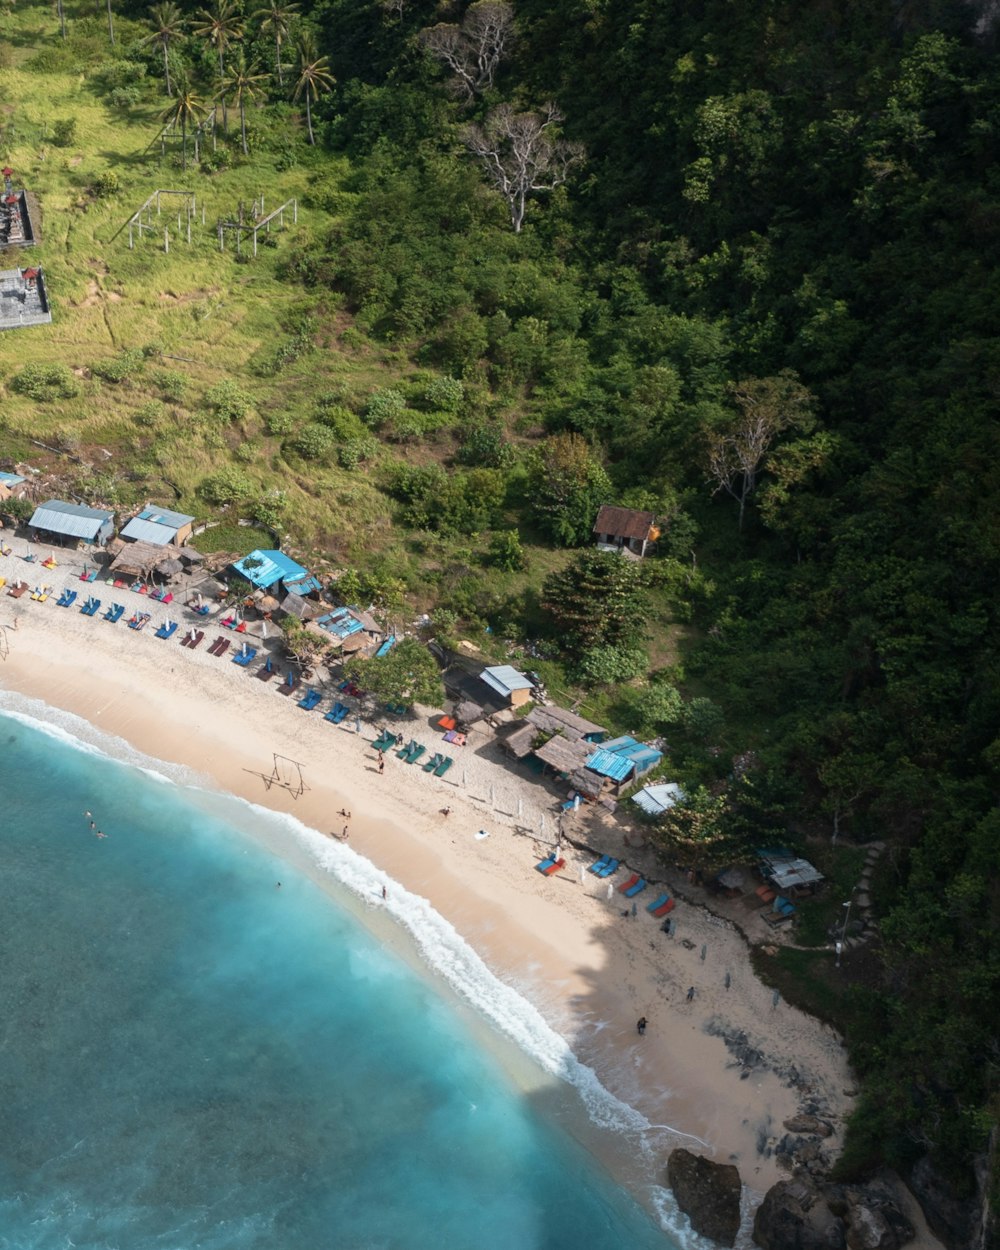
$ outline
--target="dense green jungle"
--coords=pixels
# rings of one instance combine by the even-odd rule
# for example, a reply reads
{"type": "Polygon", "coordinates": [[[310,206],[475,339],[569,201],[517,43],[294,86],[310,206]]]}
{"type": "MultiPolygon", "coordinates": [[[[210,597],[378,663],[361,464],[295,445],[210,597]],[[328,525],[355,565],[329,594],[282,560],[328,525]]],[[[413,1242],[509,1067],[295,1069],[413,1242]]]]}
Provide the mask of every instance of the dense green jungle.
{"type": "MultiPolygon", "coordinates": [[[[682,782],[689,799],[658,833],[666,852],[714,865],[776,840],[798,848],[848,891],[866,843],[886,842],[872,891],[882,942],[836,972],[804,943],[770,971],[784,990],[843,1029],[862,1091],[838,1170],[847,1179],[890,1166],[943,1194],[931,1224],[953,1246],[979,1244],[973,1218],[941,1213],[996,1208],[1000,991],[1000,663],[997,614],[1000,543],[1000,165],[1000,15],[988,0],[510,0],[319,0],[272,6],[270,20],[221,3],[28,6],[18,1],[5,17],[9,82],[87,81],[90,102],[49,146],[86,152],[87,108],[129,151],[67,200],[67,209],[101,222],[105,242],[142,197],[115,197],[122,185],[225,187],[232,203],[267,178],[303,202],[299,231],[255,261],[209,250],[172,284],[226,289],[211,314],[219,357],[209,369],[153,368],[159,328],[117,332],[101,380],[73,381],[97,350],[68,336],[35,337],[27,367],[2,342],[3,454],[29,456],[32,429],[55,443],[116,446],[133,474],[79,483],[93,497],[122,503],[153,492],[162,472],[197,514],[236,509],[288,534],[294,550],[339,567],[346,586],[408,619],[426,611],[438,635],[538,669],[551,691],[614,727],[666,740],[664,775],[682,782]],[[654,512],[662,530],[655,554],[638,565],[592,551],[593,518],[604,502],[654,512]],[[189,140],[223,79],[230,127],[213,148],[189,140]],[[162,175],[141,164],[165,117],[176,122],[162,175]]],[[[3,153],[23,167],[44,111],[8,108],[3,153]]],[[[167,281],[124,252],[134,290],[167,281]]],[[[847,895],[835,892],[814,945],[826,944],[847,895]]],[[[71,285],[70,235],[63,256],[44,257],[50,273],[71,285]]],[[[31,156],[37,190],[63,185],[31,156]]]]}

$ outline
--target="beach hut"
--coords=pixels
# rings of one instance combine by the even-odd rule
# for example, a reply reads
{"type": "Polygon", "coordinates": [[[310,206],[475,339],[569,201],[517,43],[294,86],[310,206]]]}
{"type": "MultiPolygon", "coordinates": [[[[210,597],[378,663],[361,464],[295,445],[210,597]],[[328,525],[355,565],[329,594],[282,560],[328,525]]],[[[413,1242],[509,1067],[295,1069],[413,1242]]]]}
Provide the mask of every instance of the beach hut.
{"type": "Polygon", "coordinates": [[[50,500],[37,507],[29,523],[40,539],[76,545],[81,541],[103,546],[112,538],[114,517],[112,512],[59,500],[50,500]]]}
{"type": "Polygon", "coordinates": [[[22,476],[11,472],[0,472],[0,501],[23,496],[26,479],[22,476]]]}
{"type": "Polygon", "coordinates": [[[237,574],[259,590],[270,590],[275,587],[291,590],[302,597],[321,588],[318,580],[306,569],[279,550],[268,550],[256,549],[231,565],[237,574]]]}
{"type": "Polygon", "coordinates": [[[666,783],[648,784],[631,796],[631,801],[635,802],[647,814],[655,817],[661,815],[685,797],[681,788],[677,783],[667,782],[666,783]]]}
{"type": "Polygon", "coordinates": [[[121,537],[133,541],[140,541],[159,546],[171,545],[179,548],[191,535],[194,518],[190,516],[148,505],[131,519],[120,531],[121,537]]]}
{"type": "Polygon", "coordinates": [[[510,665],[501,665],[483,668],[479,678],[501,697],[507,705],[515,707],[521,706],[531,700],[533,687],[532,681],[510,665]]]}

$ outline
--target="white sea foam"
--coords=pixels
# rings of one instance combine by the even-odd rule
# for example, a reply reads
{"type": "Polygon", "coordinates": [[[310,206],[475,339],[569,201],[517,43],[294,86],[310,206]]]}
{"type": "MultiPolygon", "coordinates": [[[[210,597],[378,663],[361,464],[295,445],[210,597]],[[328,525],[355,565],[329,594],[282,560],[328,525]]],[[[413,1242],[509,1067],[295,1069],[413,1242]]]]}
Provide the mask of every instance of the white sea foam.
{"type": "MultiPolygon", "coordinates": [[[[575,1088],[593,1124],[626,1137],[631,1148],[643,1156],[652,1170],[667,1142],[701,1141],[665,1125],[656,1125],[603,1086],[593,1069],[579,1060],[565,1039],[549,1025],[537,1008],[520,993],[499,979],[448,921],[435,911],[428,900],[391,881],[385,901],[381,896],[387,875],[352,847],[329,839],[291,815],[278,813],[236,796],[224,795],[226,803],[252,812],[254,820],[274,829],[277,848],[290,832],[315,863],[364,903],[384,907],[398,925],[408,933],[423,961],[498,1031],[532,1059],[543,1072],[575,1088]]],[[[151,758],[118,737],[103,733],[81,718],[32,699],[0,692],[0,714],[47,733],[62,743],[89,754],[110,757],[160,782],[181,785],[193,793],[219,795],[191,770],[151,758]]],[[[669,1192],[652,1186],[652,1202],[664,1230],[691,1250],[700,1250],[701,1240],[693,1235],[669,1192]]],[[[229,819],[238,829],[242,822],[234,810],[229,819]]]]}

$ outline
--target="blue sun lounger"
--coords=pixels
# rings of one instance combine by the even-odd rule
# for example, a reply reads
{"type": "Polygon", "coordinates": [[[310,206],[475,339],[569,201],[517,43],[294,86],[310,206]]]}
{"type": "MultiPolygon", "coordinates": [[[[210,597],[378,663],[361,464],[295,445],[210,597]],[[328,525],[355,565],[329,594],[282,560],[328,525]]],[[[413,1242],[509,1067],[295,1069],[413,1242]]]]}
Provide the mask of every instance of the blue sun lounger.
{"type": "Polygon", "coordinates": [[[77,592],[68,588],[63,590],[57,601],[57,606],[69,608],[77,598],[77,592]]]}
{"type": "Polygon", "coordinates": [[[555,854],[551,854],[535,865],[536,870],[543,873],[556,862],[556,858],[555,854]]]}
{"type": "Polygon", "coordinates": [[[94,597],[90,596],[87,601],[80,609],[81,614],[87,615],[91,617],[95,616],[101,605],[101,600],[94,597]]]}
{"type": "Polygon", "coordinates": [[[655,912],[659,908],[665,905],[670,899],[670,895],[665,893],[655,900],[647,905],[646,910],[651,913],[655,912]]]}
{"type": "Polygon", "coordinates": [[[426,747],[422,744],[415,744],[414,749],[408,753],[405,762],[409,764],[413,764],[418,759],[425,753],[426,747]]]}
{"type": "Polygon", "coordinates": [[[605,855],[589,867],[588,871],[600,876],[603,869],[607,866],[611,859],[610,855],[605,855]]]}
{"type": "Polygon", "coordinates": [[[334,724],[339,724],[346,716],[349,710],[348,707],[337,700],[325,715],[324,719],[334,724]]]}
{"type": "Polygon", "coordinates": [[[443,777],[448,770],[452,765],[454,761],[451,757],[445,756],[443,759],[434,770],[434,776],[439,777],[443,777]]]}
{"type": "Polygon", "coordinates": [[[422,767],[425,772],[433,772],[443,760],[443,755],[439,752],[435,752],[427,762],[422,767]]]}
{"type": "Polygon", "coordinates": [[[601,877],[606,878],[612,876],[617,869],[620,861],[612,858],[608,862],[605,866],[595,874],[601,877]]]}
{"type": "Polygon", "coordinates": [[[104,615],[104,619],[112,623],[116,623],[124,613],[124,605],[115,603],[111,606],[104,615]]]}
{"type": "Polygon", "coordinates": [[[631,898],[642,892],[647,886],[645,879],[641,879],[634,884],[634,885],[624,892],[626,897],[631,898]]]}
{"type": "Polygon", "coordinates": [[[298,701],[298,706],[304,710],[309,711],[313,710],[322,699],[322,695],[320,691],[311,688],[304,697],[298,701]]]}
{"type": "Polygon", "coordinates": [[[244,668],[248,667],[257,654],[257,649],[249,647],[232,657],[232,662],[244,668]]]}
{"type": "Polygon", "coordinates": [[[169,639],[176,631],[178,627],[177,622],[167,622],[159,627],[155,632],[155,637],[162,639],[169,639]]]}

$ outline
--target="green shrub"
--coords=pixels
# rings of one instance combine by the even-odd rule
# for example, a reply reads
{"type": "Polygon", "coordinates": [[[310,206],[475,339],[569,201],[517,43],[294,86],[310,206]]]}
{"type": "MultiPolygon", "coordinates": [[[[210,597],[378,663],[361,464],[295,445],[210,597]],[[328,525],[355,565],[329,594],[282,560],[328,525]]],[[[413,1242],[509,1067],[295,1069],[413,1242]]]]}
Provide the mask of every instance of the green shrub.
{"type": "Polygon", "coordinates": [[[310,423],[305,426],[296,437],[293,444],[294,450],[305,459],[314,460],[322,460],[331,454],[336,444],[336,438],[332,430],[326,426],[316,423],[310,423]]]}
{"type": "Polygon", "coordinates": [[[52,142],[59,147],[69,147],[76,141],[77,119],[72,117],[59,119],[54,122],[52,128],[52,142]]]}
{"type": "Polygon", "coordinates": [[[287,498],[284,492],[277,490],[272,490],[266,495],[261,497],[254,501],[250,508],[251,519],[274,530],[280,530],[284,512],[287,506],[287,498]]]}
{"type": "Polygon", "coordinates": [[[244,418],[252,411],[253,403],[251,396],[231,380],[225,379],[212,387],[206,392],[205,400],[222,422],[233,422],[244,418]]]}
{"type": "Polygon", "coordinates": [[[295,428],[297,422],[293,413],[283,410],[269,410],[265,416],[264,423],[266,431],[272,436],[281,437],[288,436],[295,428]]]}
{"type": "Polygon", "coordinates": [[[644,673],[648,666],[648,655],[642,647],[637,645],[618,645],[614,646],[602,646],[583,652],[578,665],[578,674],[582,683],[589,686],[602,685],[613,685],[631,680],[644,673]]]}
{"type": "Polygon", "coordinates": [[[378,441],[370,435],[364,435],[356,438],[351,438],[339,445],[337,453],[338,464],[346,470],[356,470],[363,462],[373,459],[378,450],[378,441]]]}
{"type": "Polygon", "coordinates": [[[458,412],[461,407],[465,397],[465,389],[461,381],[450,376],[439,376],[431,380],[423,390],[422,398],[426,406],[430,409],[453,414],[458,412]]]}
{"type": "Polygon", "coordinates": [[[139,87],[133,86],[114,87],[108,94],[108,99],[111,106],[119,110],[125,111],[138,105],[142,98],[142,93],[139,87]]]}
{"type": "Polygon", "coordinates": [[[61,364],[34,363],[28,365],[13,378],[10,384],[12,390],[39,402],[75,397],[79,392],[79,386],[73,375],[67,367],[61,364]]]}
{"type": "Polygon", "coordinates": [[[232,164],[233,158],[230,149],[222,145],[217,145],[216,150],[212,151],[211,147],[202,147],[200,154],[200,165],[202,170],[210,173],[219,172],[229,168],[232,164]]]}
{"type": "Polygon", "coordinates": [[[109,92],[118,88],[132,87],[145,78],[147,71],[147,65],[140,61],[125,59],[113,59],[105,62],[98,67],[95,75],[105,91],[109,92]]]}
{"type": "Polygon", "coordinates": [[[459,450],[458,459],[462,464],[492,468],[510,468],[516,460],[516,453],[509,441],[505,438],[501,427],[494,424],[478,424],[469,430],[459,450]]]}
{"type": "Polygon", "coordinates": [[[107,170],[100,173],[93,183],[94,194],[100,198],[110,198],[120,193],[121,183],[117,174],[112,170],[107,170]]]}
{"type": "Polygon", "coordinates": [[[187,378],[180,372],[173,370],[160,370],[152,375],[152,383],[161,394],[164,399],[170,402],[179,402],[183,397],[187,384],[187,378]]]}
{"type": "Polygon", "coordinates": [[[515,572],[524,568],[526,563],[525,555],[521,545],[519,535],[516,529],[496,534],[492,538],[487,557],[488,563],[504,571],[515,572]]]}
{"type": "Polygon", "coordinates": [[[145,358],[141,349],[124,349],[118,356],[91,365],[91,372],[102,380],[115,384],[126,382],[141,372],[145,364],[145,358]]]}
{"type": "Polygon", "coordinates": [[[155,426],[164,414],[164,406],[159,400],[150,400],[141,406],[134,415],[135,424],[145,427],[155,426]]]}
{"type": "Polygon", "coordinates": [[[75,53],[63,44],[57,44],[42,49],[24,62],[24,68],[32,72],[44,74],[71,73],[77,68],[77,59],[75,53]]]}
{"type": "Polygon", "coordinates": [[[261,443],[259,439],[249,439],[240,443],[236,448],[234,452],[234,457],[240,464],[252,464],[260,457],[262,448],[261,443]]]}
{"type": "Polygon", "coordinates": [[[399,391],[392,388],[381,388],[374,391],[370,396],[365,409],[364,418],[366,423],[373,428],[378,429],[400,416],[406,409],[406,402],[403,396],[399,391]]]}
{"type": "Polygon", "coordinates": [[[254,495],[256,488],[252,479],[242,470],[232,466],[227,466],[202,481],[199,491],[209,503],[222,507],[243,502],[254,495]]]}

